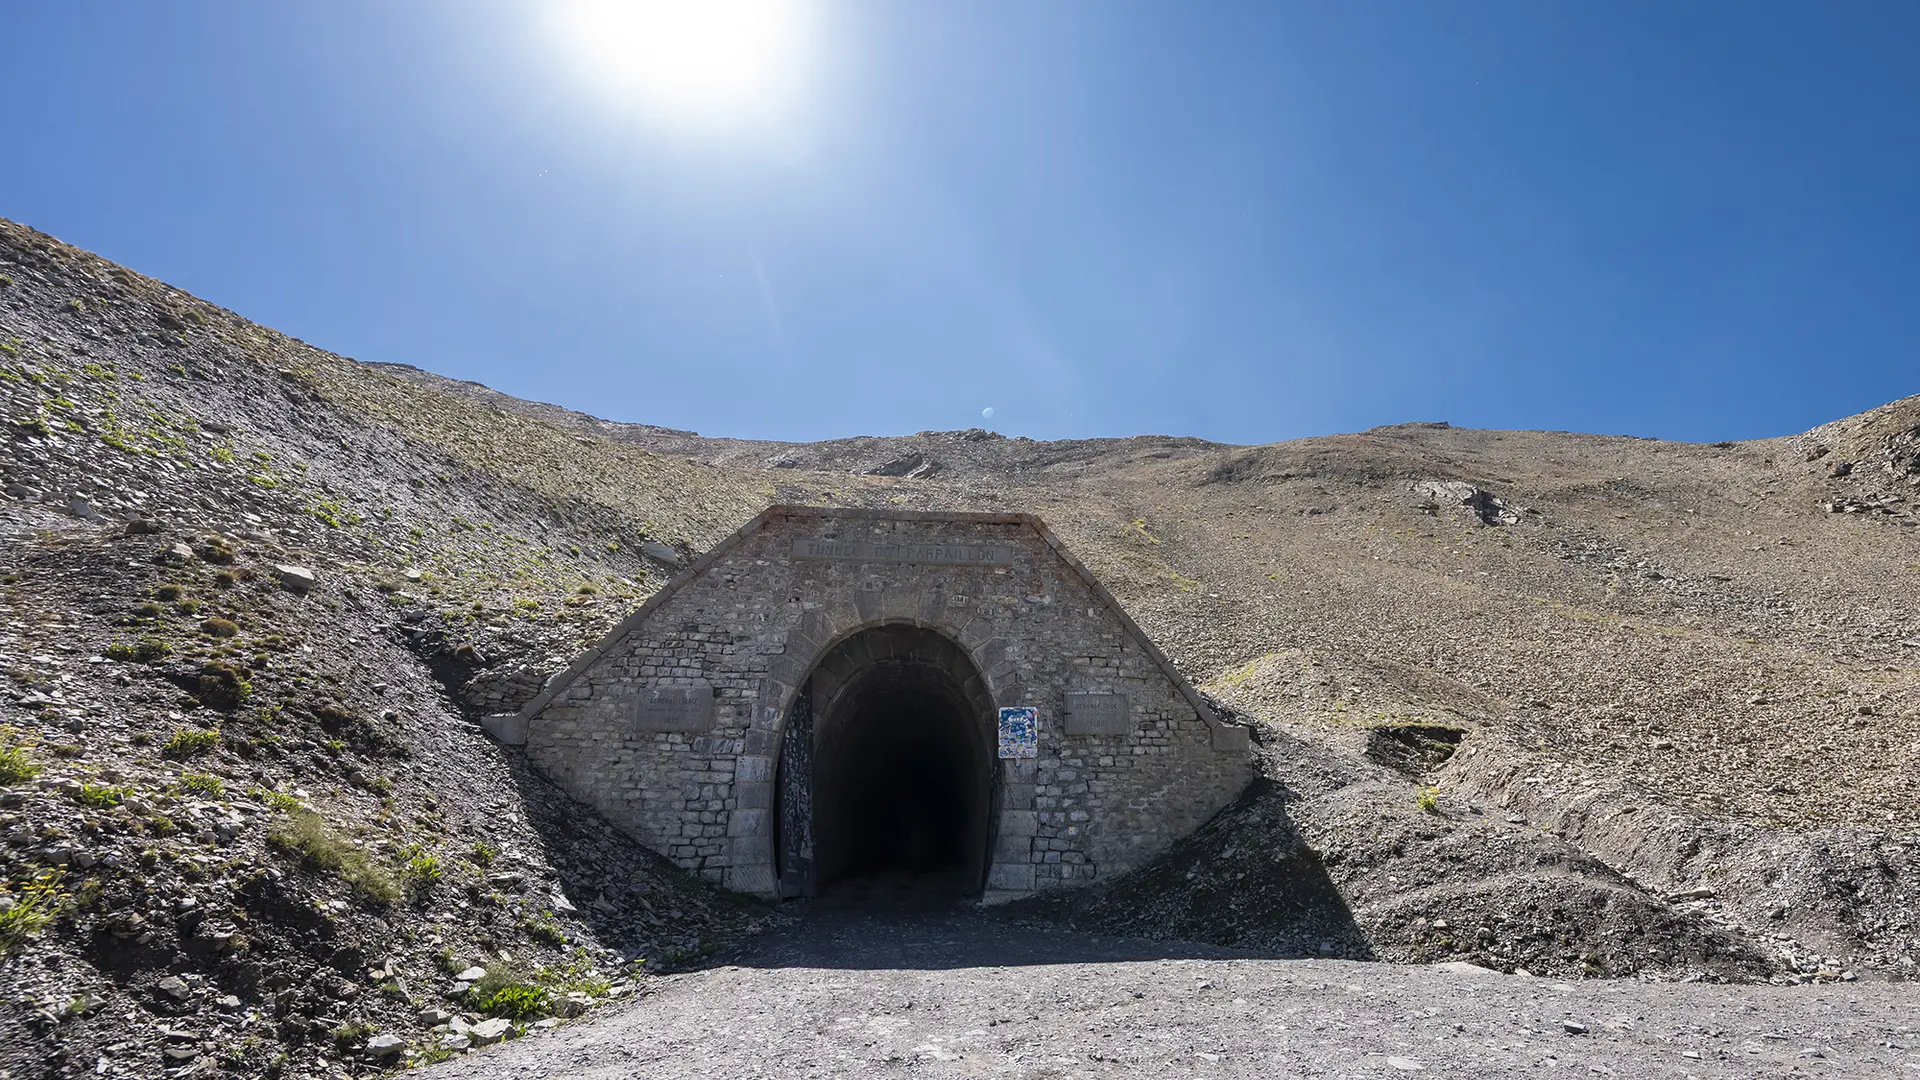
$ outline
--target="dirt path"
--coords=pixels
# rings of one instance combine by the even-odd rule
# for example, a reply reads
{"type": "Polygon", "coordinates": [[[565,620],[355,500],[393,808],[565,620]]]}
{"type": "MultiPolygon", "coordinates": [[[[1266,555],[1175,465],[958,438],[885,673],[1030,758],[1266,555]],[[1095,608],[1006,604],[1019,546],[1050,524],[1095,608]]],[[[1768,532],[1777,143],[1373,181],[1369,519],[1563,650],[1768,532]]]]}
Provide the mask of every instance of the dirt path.
{"type": "Polygon", "coordinates": [[[1920,992],[1910,985],[1864,984],[1798,988],[1600,981],[1576,984],[1453,969],[1335,961],[1268,960],[1210,947],[1104,938],[1019,927],[973,912],[878,913],[818,907],[762,938],[732,965],[657,979],[646,997],[573,1025],[436,1068],[438,1080],[651,1077],[1150,1077],[1157,1078],[1389,1076],[1415,1072],[1476,1077],[1533,1076],[1543,1066],[1602,1076],[1682,1078],[1792,1076],[1920,1077],[1920,992]]]}

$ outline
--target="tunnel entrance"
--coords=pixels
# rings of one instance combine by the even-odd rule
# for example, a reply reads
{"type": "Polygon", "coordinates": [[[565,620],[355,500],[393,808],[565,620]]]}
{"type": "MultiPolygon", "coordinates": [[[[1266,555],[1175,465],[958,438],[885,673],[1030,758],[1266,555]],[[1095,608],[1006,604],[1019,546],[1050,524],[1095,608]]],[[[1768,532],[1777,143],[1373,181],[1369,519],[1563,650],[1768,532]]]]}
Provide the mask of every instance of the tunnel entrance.
{"type": "Polygon", "coordinates": [[[829,893],[845,897],[942,896],[976,894],[983,888],[988,864],[995,775],[992,736],[993,701],[965,650],[936,632],[901,623],[862,630],[829,651],[816,666],[789,711],[779,767],[780,816],[776,839],[782,895],[801,896],[829,893]]]}

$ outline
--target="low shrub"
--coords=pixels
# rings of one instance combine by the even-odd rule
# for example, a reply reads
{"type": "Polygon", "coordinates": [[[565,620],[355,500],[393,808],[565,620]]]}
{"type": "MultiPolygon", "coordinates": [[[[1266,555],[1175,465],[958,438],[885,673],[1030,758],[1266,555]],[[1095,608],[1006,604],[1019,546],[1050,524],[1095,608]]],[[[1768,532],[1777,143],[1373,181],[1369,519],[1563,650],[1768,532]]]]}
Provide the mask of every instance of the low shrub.
{"type": "Polygon", "coordinates": [[[134,793],[131,788],[86,782],[71,793],[73,800],[81,805],[100,809],[104,809],[119,805],[134,793]]]}
{"type": "Polygon", "coordinates": [[[218,745],[219,733],[217,729],[183,728],[172,733],[162,745],[162,757],[180,760],[196,757],[211,751],[218,745]]]}
{"type": "Polygon", "coordinates": [[[547,988],[529,981],[520,971],[504,966],[489,967],[486,975],[474,984],[467,999],[471,1008],[489,1015],[517,1020],[549,1014],[552,1010],[551,996],[547,988]]]}
{"type": "Polygon", "coordinates": [[[402,851],[401,856],[404,860],[399,875],[405,890],[413,900],[418,901],[426,897],[443,880],[444,872],[441,862],[435,854],[415,846],[402,851]]]}
{"type": "Polygon", "coordinates": [[[209,662],[203,666],[200,673],[198,697],[207,706],[223,711],[230,712],[239,707],[252,693],[252,684],[240,669],[230,664],[217,662],[209,662]]]}
{"type": "Polygon", "coordinates": [[[201,795],[212,798],[222,797],[224,790],[224,781],[219,777],[209,773],[189,772],[182,775],[177,782],[180,791],[187,794],[201,795]]]}

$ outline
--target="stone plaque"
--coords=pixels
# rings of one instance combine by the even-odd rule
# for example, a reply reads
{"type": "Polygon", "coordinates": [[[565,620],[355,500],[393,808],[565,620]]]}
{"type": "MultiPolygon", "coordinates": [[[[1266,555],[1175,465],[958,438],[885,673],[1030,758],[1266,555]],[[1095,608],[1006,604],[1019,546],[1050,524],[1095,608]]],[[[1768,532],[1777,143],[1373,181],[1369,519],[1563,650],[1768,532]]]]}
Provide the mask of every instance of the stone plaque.
{"type": "Polygon", "coordinates": [[[793,542],[791,557],[797,559],[951,565],[1007,565],[1013,562],[1013,550],[1009,545],[961,543],[878,543],[856,540],[800,539],[793,542]]]}
{"type": "Polygon", "coordinates": [[[713,688],[709,685],[654,687],[643,691],[638,704],[636,723],[638,730],[645,732],[705,732],[713,728],[713,688]]]}
{"type": "Polygon", "coordinates": [[[1066,733],[1070,735],[1126,735],[1132,732],[1128,698],[1121,693],[1070,692],[1065,695],[1066,703],[1066,733]]]}

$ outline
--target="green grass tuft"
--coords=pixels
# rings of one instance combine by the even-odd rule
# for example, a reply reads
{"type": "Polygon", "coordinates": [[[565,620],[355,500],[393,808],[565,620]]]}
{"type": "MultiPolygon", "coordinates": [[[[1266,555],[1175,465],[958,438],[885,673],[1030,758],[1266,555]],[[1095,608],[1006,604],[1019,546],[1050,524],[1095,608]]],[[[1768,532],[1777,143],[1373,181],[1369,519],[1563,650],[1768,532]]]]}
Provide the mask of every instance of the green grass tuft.
{"type": "Polygon", "coordinates": [[[351,842],[333,831],[317,811],[304,808],[288,812],[286,823],[268,834],[270,846],[296,857],[309,868],[337,874],[348,883],[354,894],[370,904],[385,907],[399,902],[403,896],[401,886],[392,875],[351,842]]]}
{"type": "Polygon", "coordinates": [[[42,766],[33,761],[29,752],[31,743],[14,728],[0,728],[0,785],[14,785],[31,780],[41,772],[42,766]]]}

